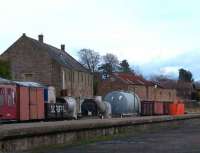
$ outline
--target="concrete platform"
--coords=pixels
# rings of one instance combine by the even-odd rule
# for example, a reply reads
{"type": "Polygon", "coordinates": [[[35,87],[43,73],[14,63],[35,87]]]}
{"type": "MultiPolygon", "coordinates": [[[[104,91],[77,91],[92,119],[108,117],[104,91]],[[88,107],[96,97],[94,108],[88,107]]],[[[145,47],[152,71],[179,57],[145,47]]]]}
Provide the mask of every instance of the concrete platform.
{"type": "Polygon", "coordinates": [[[186,114],[188,115],[176,116],[157,116],[139,117],[117,118],[108,119],[78,120],[67,121],[47,122],[24,123],[14,124],[0,125],[0,150],[7,151],[25,150],[34,148],[35,147],[39,147],[43,145],[59,144],[72,143],[77,141],[80,139],[87,139],[95,137],[95,136],[112,135],[122,132],[131,127],[134,127],[138,125],[144,125],[160,123],[186,120],[200,118],[200,114],[186,114]]]}
{"type": "MultiPolygon", "coordinates": [[[[200,119],[194,119],[192,120],[185,120],[184,123],[179,126],[173,126],[153,128],[149,131],[138,133],[137,134],[130,132],[127,134],[114,136],[109,139],[96,141],[91,143],[71,146],[59,146],[55,148],[48,147],[44,149],[38,150],[37,149],[38,153],[200,153],[200,119]]],[[[30,151],[25,153],[31,153],[30,151]]]]}

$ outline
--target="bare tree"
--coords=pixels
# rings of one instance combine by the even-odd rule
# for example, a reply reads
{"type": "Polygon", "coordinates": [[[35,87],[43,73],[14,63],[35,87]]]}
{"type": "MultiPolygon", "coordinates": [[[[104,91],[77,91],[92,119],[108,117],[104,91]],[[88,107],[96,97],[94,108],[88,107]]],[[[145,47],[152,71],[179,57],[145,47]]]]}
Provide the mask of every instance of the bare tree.
{"type": "Polygon", "coordinates": [[[152,75],[150,78],[150,80],[157,83],[163,87],[166,88],[172,89],[176,89],[177,87],[177,80],[176,79],[166,75],[152,75]]]}
{"type": "Polygon", "coordinates": [[[81,64],[87,68],[92,72],[94,73],[95,72],[98,70],[98,66],[100,62],[100,57],[99,53],[94,51],[95,50],[87,49],[83,48],[85,49],[81,49],[78,53],[81,64]]]}
{"type": "Polygon", "coordinates": [[[104,56],[103,57],[104,64],[108,64],[112,67],[112,71],[118,70],[117,69],[119,65],[119,61],[116,55],[109,53],[108,53],[104,56]]]}
{"type": "Polygon", "coordinates": [[[114,55],[110,53],[105,54],[107,55],[102,56],[102,60],[103,60],[99,68],[99,73],[100,71],[103,75],[101,76],[104,78],[108,78],[112,73],[114,71],[118,70],[119,66],[119,61],[117,57],[117,56],[114,55]]]}

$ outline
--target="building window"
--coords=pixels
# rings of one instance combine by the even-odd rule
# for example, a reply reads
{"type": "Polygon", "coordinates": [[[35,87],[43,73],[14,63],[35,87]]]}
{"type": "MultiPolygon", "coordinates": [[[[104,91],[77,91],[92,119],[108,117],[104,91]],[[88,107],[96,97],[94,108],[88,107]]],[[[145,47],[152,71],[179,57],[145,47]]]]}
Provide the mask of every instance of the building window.
{"type": "Polygon", "coordinates": [[[62,89],[65,89],[65,71],[63,69],[62,74],[62,89]]]}
{"type": "Polygon", "coordinates": [[[90,75],[88,75],[88,85],[89,87],[90,79],[90,75]]]}
{"type": "Polygon", "coordinates": [[[4,104],[4,96],[2,95],[0,95],[0,106],[4,104]]]}
{"type": "Polygon", "coordinates": [[[87,75],[85,73],[84,77],[85,75],[84,79],[85,77],[85,85],[87,85],[87,75]]]}
{"type": "Polygon", "coordinates": [[[15,98],[15,94],[13,90],[12,89],[8,89],[7,92],[8,93],[7,96],[8,100],[7,98],[8,102],[9,107],[10,106],[15,104],[15,100],[14,102],[15,98]]]}
{"type": "Polygon", "coordinates": [[[4,104],[4,92],[2,88],[0,88],[0,106],[4,104]]]}
{"type": "Polygon", "coordinates": [[[65,72],[65,81],[69,80],[68,79],[68,76],[66,70],[65,72]]]}
{"type": "Polygon", "coordinates": [[[169,98],[171,98],[171,92],[169,92],[169,98]]]}
{"type": "Polygon", "coordinates": [[[74,72],[72,72],[72,80],[74,83],[75,77],[74,72]]]}
{"type": "Polygon", "coordinates": [[[72,74],[69,70],[68,75],[69,81],[73,80],[71,78],[73,77],[71,76],[72,74]]]}
{"type": "Polygon", "coordinates": [[[23,76],[24,76],[24,80],[31,81],[29,80],[33,80],[33,78],[34,74],[32,73],[24,73],[23,76]]]}
{"type": "Polygon", "coordinates": [[[78,77],[77,83],[78,81],[78,84],[80,80],[79,79],[79,72],[76,74],[78,74],[77,78],[78,77]]]}

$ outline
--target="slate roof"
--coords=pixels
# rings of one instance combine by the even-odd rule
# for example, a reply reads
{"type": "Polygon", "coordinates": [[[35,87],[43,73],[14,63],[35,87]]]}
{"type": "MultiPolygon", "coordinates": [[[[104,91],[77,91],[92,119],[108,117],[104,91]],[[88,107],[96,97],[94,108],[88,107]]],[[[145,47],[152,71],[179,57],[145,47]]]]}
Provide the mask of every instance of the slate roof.
{"type": "Polygon", "coordinates": [[[21,86],[32,87],[47,87],[43,85],[35,82],[21,81],[13,81],[13,83],[15,83],[21,86]]]}
{"type": "Polygon", "coordinates": [[[65,67],[69,69],[72,69],[83,72],[87,72],[90,73],[88,69],[87,69],[75,59],[70,55],[67,52],[63,51],[62,50],[50,45],[43,42],[43,43],[38,41],[38,40],[31,38],[27,36],[21,36],[26,38],[28,39],[32,42],[34,46],[37,46],[47,51],[51,58],[55,60],[56,62],[65,67]]]}
{"type": "Polygon", "coordinates": [[[120,73],[113,73],[113,77],[114,76],[122,81],[127,84],[136,85],[150,86],[154,86],[156,85],[161,88],[163,88],[162,86],[154,82],[147,80],[140,76],[130,73],[122,73],[118,72],[120,73]]]}
{"type": "Polygon", "coordinates": [[[8,84],[12,82],[11,81],[0,77],[0,83],[8,84]]]}
{"type": "Polygon", "coordinates": [[[43,85],[35,82],[22,81],[18,81],[8,80],[0,77],[0,84],[16,84],[21,86],[32,87],[47,87],[43,85]]]}

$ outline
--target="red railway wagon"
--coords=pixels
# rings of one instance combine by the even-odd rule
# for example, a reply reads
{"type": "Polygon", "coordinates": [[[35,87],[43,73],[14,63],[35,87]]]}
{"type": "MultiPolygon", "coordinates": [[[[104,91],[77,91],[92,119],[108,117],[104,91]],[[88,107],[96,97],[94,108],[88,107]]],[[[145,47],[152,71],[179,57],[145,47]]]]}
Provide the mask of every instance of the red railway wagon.
{"type": "Polygon", "coordinates": [[[141,101],[141,115],[145,116],[160,115],[165,115],[169,114],[169,103],[156,101],[141,101]]]}
{"type": "Polygon", "coordinates": [[[4,86],[0,85],[0,119],[16,119],[17,113],[17,111],[16,106],[17,108],[16,102],[17,98],[16,97],[16,88],[12,85],[8,85],[4,86]]]}
{"type": "Polygon", "coordinates": [[[154,104],[154,108],[153,113],[155,115],[164,115],[164,107],[163,109],[164,105],[163,107],[163,102],[154,101],[156,102],[152,103],[154,104]]]}
{"type": "Polygon", "coordinates": [[[152,116],[154,113],[154,102],[152,101],[141,101],[141,115],[146,116],[152,116]]]}
{"type": "Polygon", "coordinates": [[[169,105],[173,102],[163,102],[163,109],[164,115],[169,115],[169,110],[170,112],[169,108],[169,105]]]}
{"type": "Polygon", "coordinates": [[[7,84],[0,84],[0,119],[3,120],[15,120],[19,121],[36,120],[44,119],[44,88],[31,85],[26,85],[24,82],[23,84],[17,83],[11,83],[7,84]]]}

